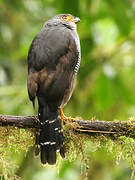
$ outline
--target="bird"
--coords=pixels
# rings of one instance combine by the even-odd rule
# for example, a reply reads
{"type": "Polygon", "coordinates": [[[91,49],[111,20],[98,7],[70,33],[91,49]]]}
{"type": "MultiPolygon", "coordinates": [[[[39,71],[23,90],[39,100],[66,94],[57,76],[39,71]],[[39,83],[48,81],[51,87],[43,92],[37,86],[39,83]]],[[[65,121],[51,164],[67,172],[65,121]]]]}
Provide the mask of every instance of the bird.
{"type": "Polygon", "coordinates": [[[64,138],[62,127],[63,112],[62,110],[68,102],[72,95],[76,80],[78,70],[79,70],[81,59],[80,41],[79,36],[77,32],[77,24],[80,20],[79,17],[76,17],[70,14],[58,14],[50,19],[46,22],[40,32],[36,35],[31,44],[28,53],[28,74],[27,83],[29,99],[32,101],[34,108],[35,106],[35,97],[38,103],[38,108],[39,130],[36,135],[35,152],[36,156],[40,154],[41,163],[44,165],[47,164],[52,165],[56,165],[57,155],[58,151],[63,159],[65,157],[64,138]]]}

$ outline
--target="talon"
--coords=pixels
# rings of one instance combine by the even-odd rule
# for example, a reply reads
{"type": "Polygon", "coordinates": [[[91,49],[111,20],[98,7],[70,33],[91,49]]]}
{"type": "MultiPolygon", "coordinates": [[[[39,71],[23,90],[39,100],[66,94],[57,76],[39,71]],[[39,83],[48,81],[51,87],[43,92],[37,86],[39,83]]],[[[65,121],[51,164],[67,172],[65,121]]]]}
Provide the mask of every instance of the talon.
{"type": "Polygon", "coordinates": [[[74,118],[65,116],[63,112],[62,108],[60,108],[60,116],[62,120],[71,120],[72,121],[76,119],[74,118]]]}

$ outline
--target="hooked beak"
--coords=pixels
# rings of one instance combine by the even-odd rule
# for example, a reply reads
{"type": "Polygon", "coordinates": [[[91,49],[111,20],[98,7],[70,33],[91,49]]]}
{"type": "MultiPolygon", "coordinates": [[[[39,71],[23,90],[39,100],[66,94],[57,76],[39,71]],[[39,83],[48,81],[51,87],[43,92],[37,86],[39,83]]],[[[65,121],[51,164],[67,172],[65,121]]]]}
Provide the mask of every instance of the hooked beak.
{"type": "Polygon", "coordinates": [[[74,23],[78,24],[76,23],[80,22],[80,18],[79,17],[75,17],[74,19],[74,23]]]}

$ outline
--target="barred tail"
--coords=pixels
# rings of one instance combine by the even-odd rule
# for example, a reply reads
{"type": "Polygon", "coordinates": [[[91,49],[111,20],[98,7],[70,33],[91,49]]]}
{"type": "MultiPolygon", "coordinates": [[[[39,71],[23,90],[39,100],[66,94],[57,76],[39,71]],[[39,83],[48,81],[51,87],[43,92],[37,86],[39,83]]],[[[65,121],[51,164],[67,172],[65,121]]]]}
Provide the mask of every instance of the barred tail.
{"type": "Polygon", "coordinates": [[[64,137],[62,132],[61,119],[59,114],[59,109],[58,109],[54,111],[50,111],[49,105],[44,107],[39,106],[39,112],[40,128],[39,137],[36,138],[38,139],[37,142],[39,143],[40,147],[40,152],[41,152],[40,156],[42,164],[46,164],[47,163],[51,165],[55,164],[56,162],[56,152],[59,151],[60,151],[61,156],[64,157],[64,152],[63,145],[64,137]]]}

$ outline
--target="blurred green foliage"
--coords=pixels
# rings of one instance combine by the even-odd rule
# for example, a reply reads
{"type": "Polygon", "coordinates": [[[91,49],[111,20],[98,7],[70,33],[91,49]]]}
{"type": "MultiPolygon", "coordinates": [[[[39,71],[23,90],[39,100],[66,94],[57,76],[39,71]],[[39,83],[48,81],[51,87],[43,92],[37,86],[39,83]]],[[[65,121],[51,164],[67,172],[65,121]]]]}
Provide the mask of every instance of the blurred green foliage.
{"type": "MultiPolygon", "coordinates": [[[[27,77],[27,57],[28,49],[34,36],[39,32],[46,20],[55,15],[61,13],[71,13],[76,16],[80,17],[81,21],[78,25],[78,32],[80,37],[82,53],[82,58],[81,67],[78,74],[78,78],[75,90],[71,99],[65,109],[65,114],[72,116],[81,116],[85,119],[89,119],[95,117],[101,120],[127,120],[127,117],[135,115],[135,83],[134,79],[135,75],[135,4],[133,0],[74,0],[63,1],[65,0],[48,0],[44,1],[40,0],[19,0],[0,0],[0,114],[6,114],[27,115],[34,114],[32,106],[28,99],[26,83],[27,77]]],[[[24,179],[31,180],[53,179],[76,180],[85,179],[81,170],[83,169],[81,161],[79,159],[71,161],[68,160],[60,161],[58,167],[49,167],[41,168],[39,159],[33,159],[32,149],[26,154],[22,145],[25,136],[25,132],[21,131],[20,135],[20,149],[16,152],[16,147],[12,144],[11,148],[9,142],[4,139],[5,143],[0,144],[0,155],[2,146],[5,153],[6,160],[11,164],[16,164],[16,166],[12,165],[12,172],[0,157],[0,174],[4,173],[6,179],[10,179],[14,174],[14,179],[20,176],[24,179]],[[7,168],[5,173],[5,168],[7,168]]],[[[120,150],[120,160],[117,166],[115,157],[119,150],[108,152],[109,143],[101,148],[97,149],[95,144],[88,142],[88,162],[89,166],[88,173],[88,179],[95,180],[101,179],[106,180],[130,180],[131,170],[135,168],[126,161],[122,160],[122,153],[120,150]]],[[[27,141],[29,141],[29,132],[27,135],[27,141]]],[[[11,133],[7,137],[12,139],[11,133]]],[[[31,145],[31,142],[28,142],[27,147],[31,145]]],[[[0,132],[2,137],[3,129],[0,132]]],[[[132,156],[133,163],[135,157],[132,156]]]]}

